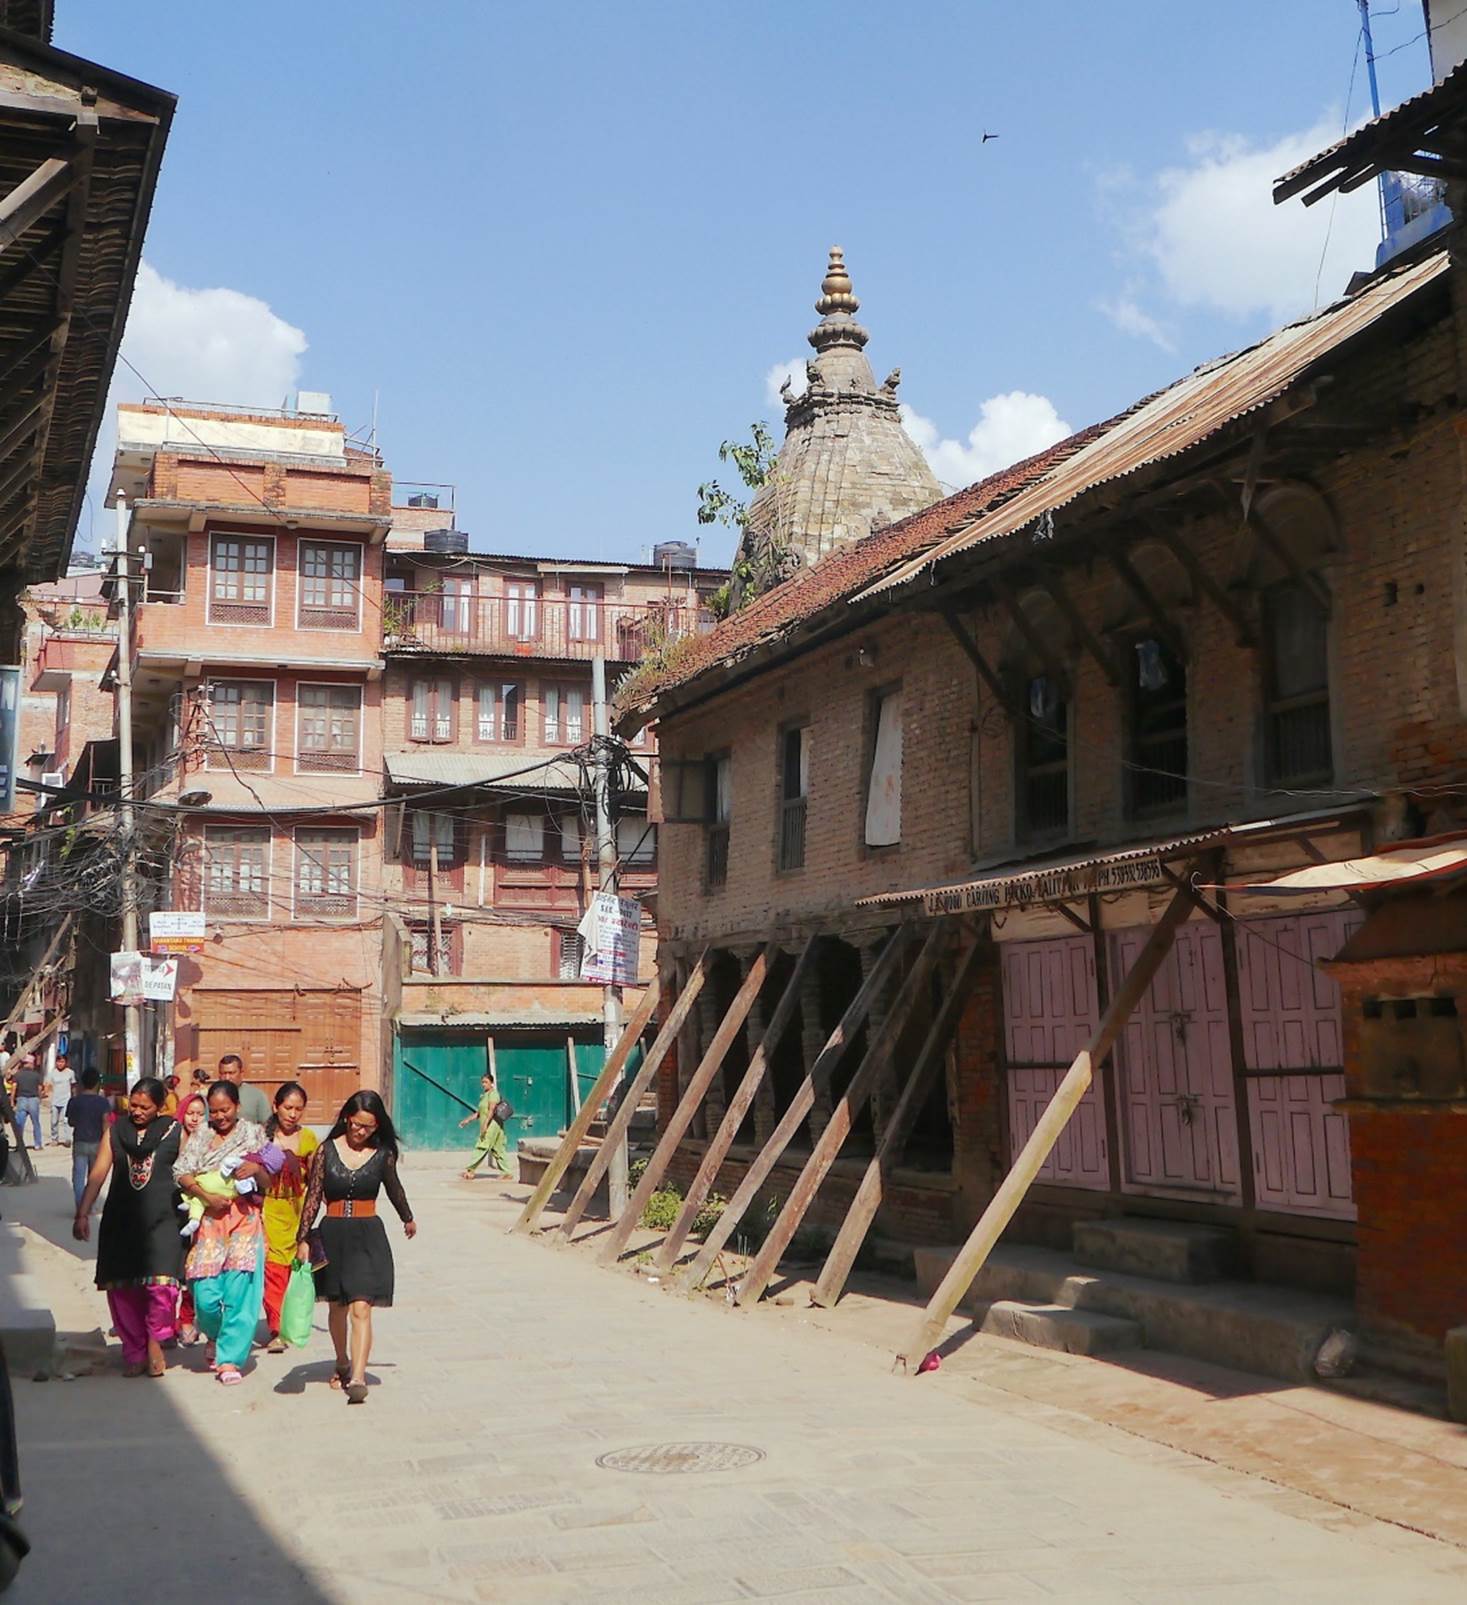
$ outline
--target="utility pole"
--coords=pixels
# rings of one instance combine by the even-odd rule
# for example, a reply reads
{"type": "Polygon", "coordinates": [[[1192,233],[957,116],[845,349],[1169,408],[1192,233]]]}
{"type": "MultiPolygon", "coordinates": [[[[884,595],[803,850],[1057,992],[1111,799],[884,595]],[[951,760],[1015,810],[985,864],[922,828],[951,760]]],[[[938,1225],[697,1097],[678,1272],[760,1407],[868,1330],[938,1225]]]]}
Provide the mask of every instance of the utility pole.
{"type": "MultiPolygon", "coordinates": [[[[117,681],[117,714],[119,749],[119,818],[121,871],[122,951],[139,952],[133,797],[132,731],[132,687],[130,649],[130,561],[127,543],[128,513],[123,493],[119,491],[116,502],[117,524],[114,556],[119,625],[117,681]]],[[[140,1054],[141,1021],[139,1004],[131,1003],[124,1006],[124,1071],[129,1090],[141,1075],[140,1054]]]]}
{"type": "MultiPolygon", "coordinates": [[[[606,682],[606,663],[604,654],[598,650],[593,659],[593,729],[594,737],[593,787],[600,891],[618,894],[617,855],[611,793],[611,761],[606,682]]],[[[611,1155],[608,1170],[609,1203],[613,1220],[626,1210],[629,1193],[629,1164],[625,1132],[611,1155]]],[[[603,985],[603,1024],[605,1053],[608,1057],[614,1052],[623,1030],[622,989],[618,984],[603,985]]]]}

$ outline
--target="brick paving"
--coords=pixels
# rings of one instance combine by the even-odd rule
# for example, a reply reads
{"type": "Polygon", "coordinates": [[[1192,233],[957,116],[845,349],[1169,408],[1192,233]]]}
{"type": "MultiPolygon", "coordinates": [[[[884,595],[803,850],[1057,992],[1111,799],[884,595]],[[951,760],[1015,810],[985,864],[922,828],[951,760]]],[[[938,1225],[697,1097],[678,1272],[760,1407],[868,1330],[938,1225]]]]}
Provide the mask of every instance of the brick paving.
{"type": "MultiPolygon", "coordinates": [[[[245,1386],[230,1391],[182,1368],[159,1382],[104,1373],[42,1384],[17,1379],[29,1529],[38,1548],[11,1598],[60,1605],[112,1596],[170,1602],[226,1595],[284,1601],[584,1601],[930,1601],[1241,1602],[1386,1597],[1398,1604],[1462,1599],[1467,1592],[1467,1551],[1380,1521],[1332,1531],[1315,1502],[1141,1438],[1079,1433],[984,1404],[933,1379],[892,1377],[876,1353],[799,1323],[667,1296],[569,1252],[503,1235],[514,1208],[495,1183],[462,1184],[439,1158],[413,1158],[404,1172],[422,1227],[415,1244],[394,1235],[401,1302],[380,1316],[370,1402],[353,1409],[325,1387],[331,1350],[323,1332],[303,1354],[260,1357],[245,1386]],[[672,1442],[739,1444],[764,1457],[737,1469],[673,1475],[602,1469],[596,1459],[610,1452],[672,1442]]],[[[59,1158],[44,1159],[41,1186],[0,1195],[5,1213],[47,1233],[43,1270],[62,1326],[81,1331],[99,1318],[83,1264],[67,1241],[59,1158]]]]}

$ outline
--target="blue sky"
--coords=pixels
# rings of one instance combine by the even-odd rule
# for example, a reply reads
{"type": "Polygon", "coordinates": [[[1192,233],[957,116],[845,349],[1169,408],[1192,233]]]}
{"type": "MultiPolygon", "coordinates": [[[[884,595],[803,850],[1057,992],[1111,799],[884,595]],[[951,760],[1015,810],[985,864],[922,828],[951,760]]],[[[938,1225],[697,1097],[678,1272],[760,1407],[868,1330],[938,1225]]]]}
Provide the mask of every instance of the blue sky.
{"type": "MultiPolygon", "coordinates": [[[[695,538],[695,486],[719,470],[715,448],[758,416],[775,418],[770,371],[804,354],[827,246],[845,246],[878,378],[898,363],[916,432],[945,482],[966,481],[1095,418],[1288,318],[1332,297],[1372,253],[1373,192],[1338,206],[1271,208],[1267,180],[1341,131],[1358,34],[1353,0],[911,3],[746,0],[739,8],[640,0],[601,4],[258,0],[245,8],[183,0],[59,0],[56,42],[179,95],[126,350],[160,394],[275,404],[297,386],[330,391],[351,427],[367,425],[378,393],[381,445],[399,479],[452,481],[475,549],[632,558],[656,539],[695,538]]],[[[1385,105],[1424,87],[1428,71],[1419,0],[1374,14],[1385,105]]],[[[1351,121],[1367,110],[1364,62],[1355,65],[1351,121]]],[[[727,560],[731,537],[704,533],[705,560],[727,560]]]]}

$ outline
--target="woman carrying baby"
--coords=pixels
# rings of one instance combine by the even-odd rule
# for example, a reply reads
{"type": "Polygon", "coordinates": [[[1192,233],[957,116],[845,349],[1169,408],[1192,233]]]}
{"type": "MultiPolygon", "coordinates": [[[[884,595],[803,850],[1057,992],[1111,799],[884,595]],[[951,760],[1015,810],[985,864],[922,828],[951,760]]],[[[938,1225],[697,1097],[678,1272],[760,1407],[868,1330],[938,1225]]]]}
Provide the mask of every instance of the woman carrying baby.
{"type": "Polygon", "coordinates": [[[89,1237],[91,1210],[104,1183],[111,1179],[100,1223],[95,1284],[106,1292],[113,1324],[122,1343],[125,1375],[162,1377],[166,1366],[162,1345],[173,1335],[178,1285],[182,1269],[183,1245],[178,1233],[178,1191],[173,1168],[179,1155],[182,1130],[175,1119],[162,1113],[166,1089],[156,1078],[139,1079],[128,1095],[126,1117],[115,1122],[100,1145],[76,1211],[72,1235],[83,1242],[89,1237]]]}
{"type": "Polygon", "coordinates": [[[267,1353],[283,1353],[286,1346],[279,1334],[282,1304],[296,1256],[297,1237],[306,1191],[305,1180],[308,1161],[319,1145],[316,1135],[304,1122],[308,1094],[297,1082],[286,1082],[275,1092],[273,1112],[265,1127],[267,1139],[284,1153],[284,1165],[266,1190],[263,1208],[267,1248],[264,1290],[264,1313],[270,1333],[267,1353]]]}
{"type": "MultiPolygon", "coordinates": [[[[260,1190],[273,1172],[262,1155],[268,1144],[262,1127],[239,1118],[239,1091],[231,1082],[219,1081],[208,1090],[208,1120],[187,1140],[175,1165],[173,1175],[184,1194],[205,1206],[184,1265],[199,1329],[214,1343],[214,1365],[220,1384],[240,1384],[260,1313],[266,1256],[260,1190]],[[239,1190],[242,1183],[252,1184],[249,1191],[239,1190]]],[[[174,1216],[173,1231],[179,1233],[179,1216],[174,1216]]]]}

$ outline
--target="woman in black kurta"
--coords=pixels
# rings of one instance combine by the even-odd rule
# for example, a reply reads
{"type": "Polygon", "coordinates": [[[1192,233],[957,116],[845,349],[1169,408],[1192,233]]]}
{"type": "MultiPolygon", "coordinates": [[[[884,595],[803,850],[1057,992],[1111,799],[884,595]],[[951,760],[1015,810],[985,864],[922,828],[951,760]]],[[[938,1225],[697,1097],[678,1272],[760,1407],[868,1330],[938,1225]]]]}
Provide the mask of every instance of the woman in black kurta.
{"type": "Polygon", "coordinates": [[[366,1402],[365,1372],[372,1339],[372,1308],[393,1304],[394,1266],[386,1231],[377,1213],[378,1192],[385,1190],[410,1240],[416,1233],[416,1224],[397,1174],[398,1138],[379,1094],[364,1090],[347,1099],[330,1133],[313,1156],[298,1238],[298,1259],[310,1259],[309,1235],[323,1206],[327,1214],[319,1233],[325,1260],[315,1272],[316,1298],[329,1303],[328,1322],[337,1357],[331,1386],[344,1389],[351,1404],[366,1402]],[[348,1317],[352,1338],[348,1347],[348,1317]]]}
{"type": "Polygon", "coordinates": [[[161,1112],[167,1091],[156,1078],[141,1078],[130,1091],[126,1116],[114,1122],[99,1148],[76,1212],[72,1234],[81,1241],[89,1237],[91,1209],[101,1188],[111,1177],[99,1230],[95,1285],[107,1293],[112,1322],[122,1343],[125,1374],[161,1376],[165,1368],[163,1345],[173,1335],[185,1243],[179,1234],[181,1194],[172,1177],[183,1132],[176,1119],[161,1112]]]}

